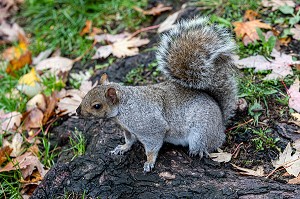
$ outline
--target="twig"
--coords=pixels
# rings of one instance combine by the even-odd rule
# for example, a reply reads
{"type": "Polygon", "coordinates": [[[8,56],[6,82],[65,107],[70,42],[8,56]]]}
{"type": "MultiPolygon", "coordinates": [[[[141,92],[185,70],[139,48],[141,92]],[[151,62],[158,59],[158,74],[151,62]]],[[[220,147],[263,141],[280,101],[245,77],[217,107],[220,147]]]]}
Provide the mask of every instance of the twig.
{"type": "Polygon", "coordinates": [[[247,124],[253,121],[253,119],[251,119],[243,123],[236,126],[230,128],[225,131],[226,132],[230,131],[234,129],[247,124]]]}
{"type": "Polygon", "coordinates": [[[236,148],[232,154],[234,157],[235,158],[236,158],[238,154],[238,150],[239,150],[241,145],[243,145],[243,142],[241,142],[236,148]]]}
{"type": "Polygon", "coordinates": [[[287,93],[289,97],[291,97],[290,93],[286,85],[282,79],[281,82],[284,86],[287,93]]]}
{"type": "Polygon", "coordinates": [[[134,37],[140,33],[143,32],[154,29],[159,28],[160,24],[152,26],[151,26],[144,28],[142,28],[136,31],[130,35],[127,39],[128,40],[132,39],[134,37]]]}
{"type": "MultiPolygon", "coordinates": [[[[300,160],[300,157],[296,159],[285,163],[279,166],[270,172],[266,177],[267,178],[271,176],[274,172],[278,170],[278,168],[283,167],[285,169],[284,165],[285,166],[288,165],[289,164],[297,161],[300,160]]],[[[291,166],[290,164],[289,166],[287,166],[287,168],[291,166]]]]}

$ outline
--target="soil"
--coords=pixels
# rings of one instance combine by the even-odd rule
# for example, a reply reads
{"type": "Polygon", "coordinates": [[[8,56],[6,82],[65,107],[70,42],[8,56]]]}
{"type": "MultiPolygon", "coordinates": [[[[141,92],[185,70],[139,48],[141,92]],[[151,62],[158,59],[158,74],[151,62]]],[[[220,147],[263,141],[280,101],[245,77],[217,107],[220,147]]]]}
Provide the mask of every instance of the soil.
{"type": "MultiPolygon", "coordinates": [[[[146,158],[143,146],[139,143],[135,144],[132,149],[124,155],[112,156],[109,152],[119,144],[124,144],[123,131],[113,120],[85,120],[78,118],[69,118],[51,130],[53,141],[63,148],[68,148],[69,133],[76,128],[83,133],[86,139],[86,154],[72,160],[73,155],[71,151],[63,152],[58,159],[56,164],[47,174],[42,182],[35,191],[31,198],[64,198],[69,194],[71,198],[80,198],[84,196],[88,198],[210,198],[240,198],[244,199],[259,198],[300,198],[300,191],[298,186],[285,184],[287,179],[280,177],[282,175],[275,175],[270,179],[247,176],[243,176],[237,173],[229,163],[218,163],[206,158],[188,157],[188,148],[165,144],[159,154],[154,171],[148,174],[143,173],[143,165],[146,158]]],[[[247,131],[233,133],[227,133],[227,140],[221,149],[236,154],[231,162],[242,167],[252,168],[258,165],[264,165],[265,172],[269,173],[273,169],[270,162],[278,156],[279,151],[273,148],[262,151],[257,151],[250,140],[256,136],[247,131]]],[[[278,114],[283,108],[274,98],[268,101],[269,113],[263,112],[264,122],[271,129],[270,136],[275,138],[279,137],[280,141],[275,144],[279,149],[284,149],[287,143],[300,138],[299,134],[293,133],[297,127],[288,123],[288,117],[278,114]]],[[[136,56],[120,59],[106,69],[97,71],[91,79],[93,82],[98,81],[104,72],[108,74],[110,81],[117,82],[124,82],[128,73],[137,67],[146,66],[155,60],[155,51],[145,51],[136,56]]],[[[237,124],[251,119],[245,111],[239,111],[228,127],[229,130],[237,124]]],[[[196,8],[189,8],[180,15],[184,18],[191,18],[199,12],[196,8]]],[[[152,40],[145,49],[155,46],[160,37],[150,32],[148,36],[152,40]]],[[[141,74],[148,84],[151,80],[151,74],[155,72],[155,67],[152,71],[147,71],[141,74]]],[[[73,71],[83,70],[79,62],[73,69],[73,71]]],[[[84,65],[85,69],[93,67],[95,63],[84,65]]],[[[164,77],[158,76],[157,80],[162,81],[164,77]]],[[[158,18],[155,23],[162,20],[158,18]]]]}

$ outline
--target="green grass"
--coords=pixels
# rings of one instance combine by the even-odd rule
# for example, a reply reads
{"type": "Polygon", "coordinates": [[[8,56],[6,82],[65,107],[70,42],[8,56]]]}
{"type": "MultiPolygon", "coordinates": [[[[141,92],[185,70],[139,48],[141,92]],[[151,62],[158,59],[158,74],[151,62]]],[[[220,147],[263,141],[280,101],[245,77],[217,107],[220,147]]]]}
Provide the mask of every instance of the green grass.
{"type": "Polygon", "coordinates": [[[146,5],[146,0],[139,1],[129,0],[115,0],[113,1],[103,0],[26,0],[17,19],[21,25],[25,26],[25,31],[31,34],[32,36],[30,49],[36,54],[46,49],[52,48],[53,49],[60,48],[61,50],[62,56],[76,57],[81,55],[91,46],[93,41],[79,35],[80,32],[85,25],[86,20],[92,20],[93,24],[93,27],[97,27],[109,32],[116,32],[131,29],[135,30],[147,18],[132,8],[134,6],[142,7],[146,5]]]}
{"type": "Polygon", "coordinates": [[[267,149],[276,149],[279,153],[280,151],[279,147],[276,146],[276,143],[281,139],[279,138],[274,138],[269,135],[271,132],[271,130],[270,129],[262,130],[264,129],[260,129],[258,130],[252,130],[253,134],[257,135],[256,136],[256,138],[253,138],[252,141],[257,151],[263,151],[267,149]]]}
{"type": "Polygon", "coordinates": [[[3,110],[7,112],[17,111],[18,112],[24,112],[26,107],[26,104],[29,98],[25,95],[15,90],[18,83],[19,78],[24,74],[25,74],[30,71],[29,67],[25,65],[25,67],[21,69],[18,71],[16,71],[15,76],[8,75],[5,71],[5,68],[3,67],[0,68],[0,76],[2,76],[2,78],[0,78],[0,83],[1,87],[0,92],[0,110],[3,110]]]}
{"type": "Polygon", "coordinates": [[[86,148],[85,149],[86,143],[86,141],[81,131],[79,131],[76,127],[74,131],[72,134],[69,139],[71,147],[70,149],[72,150],[74,155],[72,159],[72,160],[76,157],[83,155],[84,155],[86,148]]]}

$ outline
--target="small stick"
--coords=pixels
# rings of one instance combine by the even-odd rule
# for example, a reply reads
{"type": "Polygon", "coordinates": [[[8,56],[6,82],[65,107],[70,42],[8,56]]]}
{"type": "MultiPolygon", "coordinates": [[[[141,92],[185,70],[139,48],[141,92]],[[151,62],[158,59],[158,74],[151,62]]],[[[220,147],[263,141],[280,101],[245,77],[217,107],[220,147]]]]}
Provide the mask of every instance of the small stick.
{"type": "Polygon", "coordinates": [[[290,93],[286,85],[282,79],[281,82],[284,86],[287,93],[289,97],[291,97],[290,93]]]}
{"type": "Polygon", "coordinates": [[[127,38],[127,40],[130,40],[131,39],[140,33],[143,32],[154,29],[159,28],[160,24],[152,26],[151,26],[144,28],[142,28],[136,31],[127,38]]]}
{"type": "MultiPolygon", "coordinates": [[[[267,178],[271,176],[275,171],[277,171],[278,168],[283,167],[284,169],[284,166],[294,162],[300,160],[300,158],[297,158],[297,159],[287,162],[279,166],[269,173],[266,177],[267,178]]],[[[292,165],[287,166],[289,167],[292,165]]]]}
{"type": "Polygon", "coordinates": [[[253,119],[250,119],[250,120],[236,126],[230,128],[226,130],[226,132],[230,131],[234,129],[247,124],[253,121],[253,119]]]}
{"type": "Polygon", "coordinates": [[[233,156],[234,154],[234,158],[236,158],[238,154],[238,150],[239,150],[241,145],[243,145],[243,142],[241,142],[236,148],[232,154],[233,156]]]}

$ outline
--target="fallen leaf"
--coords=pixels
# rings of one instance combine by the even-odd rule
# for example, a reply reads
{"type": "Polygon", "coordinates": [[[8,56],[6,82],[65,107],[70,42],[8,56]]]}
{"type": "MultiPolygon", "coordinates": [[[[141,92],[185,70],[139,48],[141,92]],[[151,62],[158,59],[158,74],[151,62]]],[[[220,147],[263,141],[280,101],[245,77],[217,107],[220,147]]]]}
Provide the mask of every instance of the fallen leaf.
{"type": "Polygon", "coordinates": [[[30,97],[32,97],[36,95],[42,91],[43,90],[42,86],[40,82],[41,82],[39,75],[36,72],[34,68],[32,68],[30,72],[24,75],[20,78],[18,82],[17,89],[24,93],[25,94],[30,97]]]}
{"type": "Polygon", "coordinates": [[[11,144],[9,141],[5,140],[3,142],[3,146],[8,146],[13,149],[10,155],[11,157],[15,157],[19,156],[22,152],[23,150],[22,146],[23,142],[23,137],[18,133],[16,133],[13,138],[11,144]]]}
{"type": "Polygon", "coordinates": [[[246,10],[245,14],[244,15],[244,21],[248,20],[251,21],[255,20],[259,15],[258,13],[252,10],[246,10]]]}
{"type": "Polygon", "coordinates": [[[27,149],[28,152],[32,152],[32,154],[34,154],[36,156],[40,155],[39,154],[39,149],[37,144],[35,144],[31,146],[27,149]]]}
{"type": "Polygon", "coordinates": [[[299,175],[300,171],[300,152],[298,151],[296,151],[292,156],[293,151],[290,143],[288,143],[285,149],[282,153],[279,154],[279,156],[278,160],[273,160],[272,163],[275,168],[276,169],[280,167],[284,167],[288,173],[295,176],[296,177],[299,175]]]}
{"type": "Polygon", "coordinates": [[[0,114],[0,118],[1,128],[0,134],[4,133],[2,132],[4,131],[8,131],[14,129],[20,125],[21,123],[22,114],[18,112],[10,112],[10,113],[3,114],[5,113],[0,114]]]}
{"type": "Polygon", "coordinates": [[[291,38],[290,37],[286,37],[284,38],[279,38],[279,40],[278,40],[280,44],[280,45],[289,46],[287,45],[291,42],[291,38]]]}
{"type": "Polygon", "coordinates": [[[158,5],[148,10],[144,10],[140,8],[136,7],[132,7],[136,10],[143,13],[145,15],[152,15],[154,16],[159,15],[163,12],[170,10],[172,10],[172,7],[167,6],[166,8],[163,4],[159,3],[158,5]]]}
{"type": "Polygon", "coordinates": [[[85,26],[80,33],[80,36],[82,36],[91,32],[92,25],[92,21],[90,20],[88,20],[85,22],[85,26]]]}
{"type": "Polygon", "coordinates": [[[128,56],[132,56],[137,55],[139,51],[137,47],[144,45],[149,43],[149,39],[132,38],[130,39],[126,39],[118,41],[112,44],[112,54],[117,57],[119,58],[128,56]]]}
{"type": "Polygon", "coordinates": [[[9,157],[11,153],[13,150],[13,149],[8,146],[5,146],[1,148],[0,151],[0,167],[7,159],[7,157],[9,157]]]}
{"type": "Polygon", "coordinates": [[[27,114],[26,115],[24,118],[25,118],[23,123],[24,123],[22,127],[23,127],[24,130],[28,130],[34,128],[41,128],[43,123],[43,121],[42,123],[44,115],[43,113],[40,109],[36,108],[33,108],[33,109],[23,115],[27,114]]]}
{"type": "Polygon", "coordinates": [[[112,54],[117,57],[119,58],[128,56],[132,56],[138,54],[139,51],[137,47],[147,44],[149,41],[148,39],[132,38],[128,37],[126,38],[121,40],[117,40],[117,41],[110,45],[102,46],[98,48],[95,54],[92,58],[94,59],[105,58],[112,54]]]}
{"type": "Polygon", "coordinates": [[[299,61],[293,61],[291,55],[287,55],[283,53],[281,54],[275,49],[272,50],[271,56],[275,57],[275,60],[269,60],[271,61],[266,60],[262,55],[253,56],[239,60],[236,59],[235,63],[237,64],[239,68],[255,68],[255,72],[265,70],[272,70],[272,72],[265,77],[264,80],[268,80],[287,77],[285,76],[289,75],[293,75],[293,73],[292,69],[290,65],[300,63],[299,61]]]}
{"type": "Polygon", "coordinates": [[[295,141],[294,140],[293,147],[294,149],[295,147],[296,151],[299,151],[300,153],[300,139],[299,139],[295,141]]]}
{"type": "Polygon", "coordinates": [[[300,184],[300,174],[298,177],[291,179],[288,181],[288,184],[300,184]]]}
{"type": "Polygon", "coordinates": [[[232,154],[230,153],[224,152],[220,149],[218,149],[218,153],[210,153],[209,155],[210,159],[211,157],[213,161],[220,162],[229,162],[231,160],[232,156],[232,154]]]}
{"type": "Polygon", "coordinates": [[[43,121],[42,119],[42,124],[45,125],[52,116],[55,115],[55,111],[56,105],[58,101],[58,99],[56,95],[57,95],[57,92],[53,92],[51,96],[47,97],[46,102],[47,100],[47,107],[43,114],[44,114],[43,121]]]}
{"type": "Polygon", "coordinates": [[[58,96],[61,98],[57,104],[58,108],[57,109],[57,113],[62,113],[62,115],[68,114],[71,115],[76,113],[76,110],[80,104],[83,98],[87,93],[90,90],[97,85],[97,81],[93,86],[91,81],[83,81],[81,84],[80,88],[79,90],[73,89],[65,91],[64,89],[58,93],[58,96]]]}
{"type": "Polygon", "coordinates": [[[36,70],[41,71],[49,70],[48,71],[52,74],[56,74],[58,77],[60,73],[68,73],[71,69],[73,65],[74,61],[70,59],[62,57],[53,57],[43,60],[36,66],[36,70]]]}
{"type": "Polygon", "coordinates": [[[300,40],[300,24],[295,24],[295,26],[294,24],[295,28],[291,28],[290,31],[293,35],[293,38],[297,40],[300,40]]]}
{"type": "Polygon", "coordinates": [[[33,60],[32,64],[35,65],[36,65],[43,60],[49,57],[53,51],[52,49],[47,49],[49,50],[46,50],[40,53],[39,54],[37,57],[33,58],[33,60]]]}
{"type": "Polygon", "coordinates": [[[295,117],[295,120],[289,120],[289,122],[295,124],[300,127],[300,114],[298,113],[291,113],[291,115],[294,119],[295,117]]]}
{"type": "Polygon", "coordinates": [[[44,167],[37,157],[35,156],[30,152],[26,152],[26,153],[20,156],[15,158],[4,167],[0,169],[0,172],[10,171],[20,169],[23,177],[24,179],[31,175],[34,170],[37,169],[42,177],[44,177],[46,173],[45,169],[42,167],[44,167]]]}
{"type": "Polygon", "coordinates": [[[252,20],[254,21],[240,22],[233,22],[234,27],[235,26],[234,30],[237,36],[242,38],[243,39],[245,36],[247,39],[247,41],[243,41],[246,46],[249,42],[249,41],[253,42],[259,39],[258,33],[257,33],[256,29],[258,28],[267,29],[271,29],[271,26],[267,24],[263,23],[259,20],[252,20]]]}
{"type": "Polygon", "coordinates": [[[289,107],[294,109],[295,110],[299,113],[300,113],[300,94],[299,90],[300,86],[299,78],[296,78],[293,84],[288,90],[288,91],[290,95],[289,103],[289,107]]]}
{"type": "Polygon", "coordinates": [[[295,2],[292,0],[262,0],[262,2],[261,2],[264,7],[272,7],[272,11],[278,10],[280,8],[278,7],[285,6],[295,7],[295,2]]]}
{"type": "Polygon", "coordinates": [[[170,173],[171,172],[161,172],[160,174],[159,172],[159,177],[160,177],[166,180],[172,180],[176,178],[176,176],[175,175],[170,173]]]}
{"type": "MultiPolygon", "coordinates": [[[[0,25],[0,38],[5,42],[14,42],[18,41],[18,35],[21,34],[21,35],[25,35],[25,33],[24,31],[18,24],[14,23],[11,25],[9,24],[5,21],[3,21],[0,25]]],[[[0,43],[1,45],[1,41],[0,43]]]]}
{"type": "Polygon", "coordinates": [[[130,34],[126,32],[123,33],[114,35],[110,34],[106,34],[96,35],[94,37],[95,42],[99,42],[106,41],[110,43],[113,43],[119,40],[121,40],[126,38],[130,36],[130,34]]]}
{"type": "Polygon", "coordinates": [[[167,31],[171,29],[175,26],[174,24],[178,17],[178,15],[183,11],[179,10],[181,11],[178,11],[170,15],[166,18],[166,20],[161,23],[159,28],[158,28],[157,32],[160,33],[167,31]]]}
{"type": "Polygon", "coordinates": [[[11,47],[5,50],[2,55],[4,59],[8,61],[9,62],[7,66],[6,71],[9,74],[14,74],[15,71],[20,69],[26,65],[31,63],[31,53],[28,49],[28,45],[27,40],[24,35],[19,34],[19,44],[16,46],[11,47]]]}
{"type": "Polygon", "coordinates": [[[5,19],[9,17],[18,10],[19,4],[23,3],[23,0],[1,0],[0,9],[0,23],[5,19]]]}
{"type": "Polygon", "coordinates": [[[240,174],[245,175],[254,176],[261,177],[265,176],[263,166],[258,166],[256,170],[244,168],[238,166],[234,164],[231,164],[233,167],[241,171],[242,171],[244,172],[239,172],[240,174]]]}
{"type": "Polygon", "coordinates": [[[35,108],[38,108],[42,110],[43,112],[46,108],[46,103],[45,96],[42,94],[37,94],[26,103],[26,111],[30,111],[35,108]]]}

